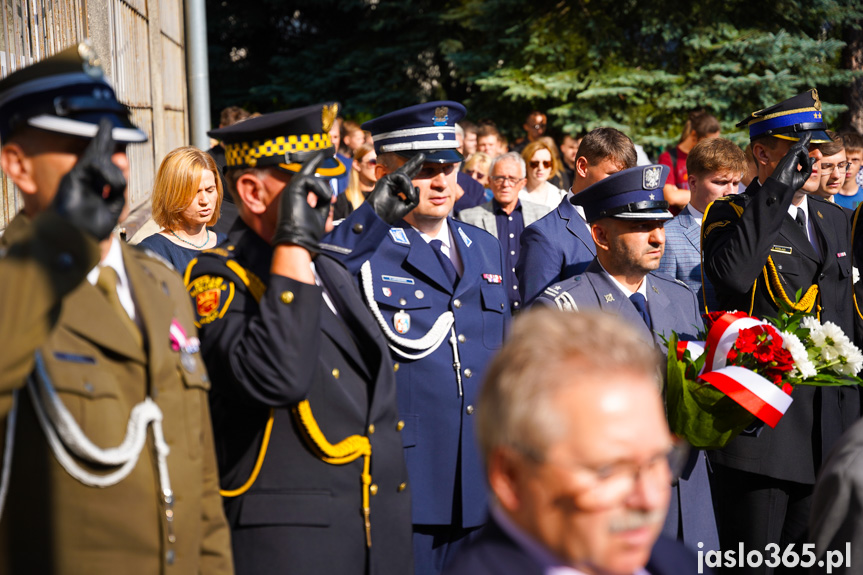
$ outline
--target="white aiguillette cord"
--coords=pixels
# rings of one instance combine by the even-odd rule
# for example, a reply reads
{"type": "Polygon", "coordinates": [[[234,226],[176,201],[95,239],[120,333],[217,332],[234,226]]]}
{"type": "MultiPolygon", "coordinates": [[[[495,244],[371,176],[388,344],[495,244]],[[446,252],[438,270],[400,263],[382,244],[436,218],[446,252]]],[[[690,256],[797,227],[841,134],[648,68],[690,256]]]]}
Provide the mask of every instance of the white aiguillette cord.
{"type": "MultiPolygon", "coordinates": [[[[89,440],[57,394],[47,375],[41,353],[36,352],[36,367],[26,386],[31,398],[37,418],[51,449],[61,466],[74,478],[85,485],[103,488],[117,484],[128,476],[136,465],[147,439],[147,428],[152,424],[160,483],[170,528],[173,518],[173,498],[167,464],[167,456],[170,450],[164,439],[162,427],[162,411],[149,396],[131,410],[125,438],[119,446],[111,448],[100,448],[89,440]],[[94,474],[81,467],[74,459],[73,455],[90,464],[119,467],[116,471],[103,475],[94,474]]],[[[8,417],[2,473],[0,473],[0,517],[8,487],[17,412],[18,389],[13,394],[13,405],[8,417]]]]}

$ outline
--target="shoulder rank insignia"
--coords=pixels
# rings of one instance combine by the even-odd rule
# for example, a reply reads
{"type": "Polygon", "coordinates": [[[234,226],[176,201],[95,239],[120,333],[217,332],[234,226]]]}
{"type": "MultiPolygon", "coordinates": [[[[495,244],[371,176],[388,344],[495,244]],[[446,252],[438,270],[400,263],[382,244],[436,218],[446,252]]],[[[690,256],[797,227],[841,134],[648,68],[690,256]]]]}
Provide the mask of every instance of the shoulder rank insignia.
{"type": "Polygon", "coordinates": [[[234,296],[234,284],[226,282],[224,278],[205,275],[194,279],[187,288],[190,296],[195,302],[196,322],[197,327],[208,324],[223,316],[229,307],[234,296]]]}
{"type": "Polygon", "coordinates": [[[396,244],[405,245],[410,245],[410,242],[403,228],[390,228],[389,232],[392,239],[396,244]]]}
{"type": "Polygon", "coordinates": [[[604,297],[606,303],[611,303],[615,301],[614,297],[612,293],[607,293],[609,294],[605,294],[604,297]]]}
{"type": "Polygon", "coordinates": [[[711,224],[705,229],[704,234],[705,237],[709,235],[714,229],[726,226],[732,222],[729,220],[723,220],[721,221],[715,222],[711,224]]]}
{"type": "Polygon", "coordinates": [[[467,247],[471,247],[472,241],[467,235],[461,227],[458,227],[458,232],[467,247]]]}

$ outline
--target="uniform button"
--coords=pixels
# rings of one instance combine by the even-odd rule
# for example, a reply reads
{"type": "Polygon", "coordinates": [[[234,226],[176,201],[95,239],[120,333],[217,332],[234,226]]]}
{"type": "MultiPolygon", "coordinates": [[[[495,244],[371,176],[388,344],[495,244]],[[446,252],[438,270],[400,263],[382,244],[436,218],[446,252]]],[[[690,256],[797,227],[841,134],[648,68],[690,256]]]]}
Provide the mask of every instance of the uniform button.
{"type": "Polygon", "coordinates": [[[461,308],[462,304],[460,300],[459,299],[455,299],[453,302],[454,307],[458,309],[461,308]]]}
{"type": "Polygon", "coordinates": [[[369,435],[374,434],[375,430],[375,428],[374,424],[370,424],[368,427],[368,433],[369,435]]]}
{"type": "Polygon", "coordinates": [[[404,306],[405,306],[407,302],[406,299],[402,298],[400,298],[399,301],[399,305],[404,306]]]}
{"type": "Polygon", "coordinates": [[[474,408],[472,405],[468,405],[466,408],[466,412],[468,415],[472,415],[474,412],[474,408]]]}
{"type": "Polygon", "coordinates": [[[290,304],[294,301],[294,296],[293,292],[289,291],[286,291],[282,292],[280,297],[281,301],[285,304],[290,304]]]}
{"type": "Polygon", "coordinates": [[[514,308],[515,307],[518,307],[519,305],[519,301],[518,303],[517,301],[513,303],[514,308]]]}
{"type": "Polygon", "coordinates": [[[403,482],[399,484],[398,488],[398,492],[401,492],[405,490],[407,486],[408,485],[404,482],[403,482]]]}
{"type": "Polygon", "coordinates": [[[356,233],[358,234],[362,232],[364,228],[362,224],[358,223],[353,226],[352,230],[356,233]]]}
{"type": "Polygon", "coordinates": [[[399,363],[395,363],[393,367],[395,373],[396,372],[399,370],[399,363]]]}
{"type": "Polygon", "coordinates": [[[94,391],[94,387],[91,382],[86,382],[84,386],[86,391],[90,393],[91,393],[94,391]]]}
{"type": "Polygon", "coordinates": [[[515,273],[516,269],[515,271],[515,268],[512,268],[512,272],[515,273]]]}
{"type": "Polygon", "coordinates": [[[513,220],[512,216],[508,216],[508,221],[513,221],[513,220]]]}
{"type": "Polygon", "coordinates": [[[376,484],[372,484],[369,488],[370,493],[372,496],[376,495],[378,491],[378,487],[376,484]]]}
{"type": "Polygon", "coordinates": [[[500,304],[501,309],[505,309],[503,308],[505,307],[503,303],[500,304]]]}
{"type": "Polygon", "coordinates": [[[338,368],[334,368],[332,371],[332,374],[335,379],[338,379],[340,374],[340,372],[338,368]]]}
{"type": "Polygon", "coordinates": [[[463,335],[465,334],[459,334],[457,340],[461,343],[465,343],[466,339],[467,338],[463,335]]]}
{"type": "Polygon", "coordinates": [[[515,291],[516,289],[517,291],[518,287],[517,285],[513,285],[512,287],[515,291]]]}
{"type": "Polygon", "coordinates": [[[514,238],[514,233],[510,233],[509,236],[510,238],[514,238]]]}
{"type": "Polygon", "coordinates": [[[424,298],[424,294],[422,290],[416,290],[415,293],[415,297],[418,299],[422,299],[424,298]]]}
{"type": "Polygon", "coordinates": [[[401,420],[397,422],[397,426],[396,427],[397,431],[402,431],[405,426],[405,422],[401,420]]]}
{"type": "Polygon", "coordinates": [[[464,375],[468,378],[472,377],[472,371],[470,368],[466,368],[464,371],[464,375]]]}
{"type": "Polygon", "coordinates": [[[825,278],[825,274],[823,273],[821,273],[819,277],[820,279],[824,279],[825,278]]]}
{"type": "Polygon", "coordinates": [[[515,255],[515,251],[511,251],[510,254],[514,256],[515,255]]]}

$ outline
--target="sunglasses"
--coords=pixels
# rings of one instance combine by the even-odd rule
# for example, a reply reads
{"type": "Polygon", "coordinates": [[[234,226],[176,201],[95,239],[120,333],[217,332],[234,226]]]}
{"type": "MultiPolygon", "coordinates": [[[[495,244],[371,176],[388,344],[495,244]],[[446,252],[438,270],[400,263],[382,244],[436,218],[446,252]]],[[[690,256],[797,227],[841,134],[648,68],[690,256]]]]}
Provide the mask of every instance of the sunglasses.
{"type": "Polygon", "coordinates": [[[538,123],[540,124],[535,124],[532,126],[534,130],[538,130],[537,131],[545,129],[547,124],[543,123],[538,123]]]}
{"type": "Polygon", "coordinates": [[[465,173],[470,176],[478,180],[485,178],[486,174],[481,172],[477,170],[466,170],[465,173]]]}
{"type": "Polygon", "coordinates": [[[360,161],[360,163],[366,164],[370,166],[375,166],[377,162],[376,163],[376,159],[370,159],[372,160],[364,161],[360,161]]]}
{"type": "Polygon", "coordinates": [[[531,169],[536,169],[540,167],[540,165],[547,169],[551,168],[553,164],[552,163],[551,161],[530,161],[529,164],[531,169]]]}

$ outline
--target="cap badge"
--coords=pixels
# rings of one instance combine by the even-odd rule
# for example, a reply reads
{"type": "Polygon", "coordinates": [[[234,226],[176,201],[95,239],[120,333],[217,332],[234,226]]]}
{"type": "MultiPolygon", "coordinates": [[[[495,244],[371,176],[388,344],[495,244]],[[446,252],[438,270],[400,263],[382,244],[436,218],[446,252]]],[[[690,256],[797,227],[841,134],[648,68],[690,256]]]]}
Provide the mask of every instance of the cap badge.
{"type": "Polygon", "coordinates": [[[658,188],[660,184],[661,174],[661,168],[657,166],[645,167],[643,173],[643,188],[646,190],[650,190],[658,188]]]}
{"type": "Polygon", "coordinates": [[[83,69],[86,74],[96,79],[102,78],[103,74],[101,67],[101,63],[95,51],[89,42],[81,42],[78,46],[78,51],[79,55],[83,61],[83,69]]]}
{"type": "Polygon", "coordinates": [[[436,108],[435,109],[434,116],[433,120],[434,126],[443,126],[447,125],[448,117],[448,106],[441,106],[436,108]]]}
{"type": "Polygon", "coordinates": [[[655,194],[650,194],[649,197],[650,200],[655,200],[655,194]]]}
{"type": "Polygon", "coordinates": [[[813,106],[817,111],[821,111],[822,107],[818,94],[816,89],[812,89],[811,94],[814,100],[814,102],[813,106]]]}
{"type": "Polygon", "coordinates": [[[322,108],[322,128],[323,132],[328,133],[332,127],[338,113],[338,104],[333,104],[329,106],[325,105],[322,108]]]}

